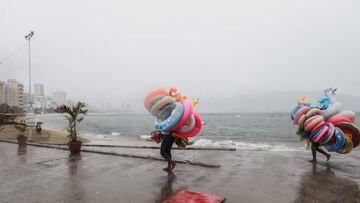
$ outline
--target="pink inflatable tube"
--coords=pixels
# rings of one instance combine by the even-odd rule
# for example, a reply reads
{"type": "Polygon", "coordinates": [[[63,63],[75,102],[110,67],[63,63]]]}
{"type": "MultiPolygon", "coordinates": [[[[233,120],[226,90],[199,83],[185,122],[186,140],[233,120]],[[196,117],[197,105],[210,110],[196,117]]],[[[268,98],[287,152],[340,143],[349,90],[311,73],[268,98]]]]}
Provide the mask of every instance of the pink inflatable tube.
{"type": "Polygon", "coordinates": [[[317,142],[318,142],[322,139],[325,134],[326,136],[329,129],[329,127],[325,125],[321,130],[317,136],[315,138],[314,136],[314,141],[317,142]]]}
{"type": "Polygon", "coordinates": [[[306,121],[304,125],[305,132],[306,131],[308,132],[313,130],[314,128],[315,127],[320,123],[323,121],[324,121],[324,117],[320,115],[316,115],[318,116],[314,116],[310,118],[307,120],[306,121]]]}
{"type": "Polygon", "coordinates": [[[191,131],[187,133],[175,132],[178,134],[182,137],[188,138],[196,136],[200,131],[202,127],[202,122],[200,117],[197,112],[193,112],[193,113],[195,120],[195,126],[192,131],[191,131]]]}
{"type": "Polygon", "coordinates": [[[323,127],[326,123],[323,121],[322,121],[316,125],[311,131],[312,133],[316,131],[321,127],[323,127]]]}
{"type": "Polygon", "coordinates": [[[324,145],[328,143],[333,137],[333,136],[335,129],[334,125],[330,123],[327,123],[329,124],[325,124],[329,127],[327,134],[321,139],[320,139],[319,143],[324,145]]]}
{"type": "Polygon", "coordinates": [[[304,128],[304,124],[306,120],[306,116],[304,114],[299,118],[298,123],[298,125],[300,129],[303,129],[304,128]]]}
{"type": "Polygon", "coordinates": [[[189,123],[185,123],[179,130],[180,133],[187,133],[193,130],[195,126],[196,120],[195,122],[195,118],[193,114],[192,113],[187,121],[189,123]]]}
{"type": "Polygon", "coordinates": [[[294,119],[294,124],[298,124],[298,121],[302,115],[307,113],[310,109],[310,108],[306,106],[302,106],[296,113],[294,119]]]}
{"type": "Polygon", "coordinates": [[[352,123],[352,120],[347,117],[343,116],[340,115],[340,116],[337,115],[331,118],[326,122],[331,123],[334,125],[338,125],[337,124],[345,122],[348,123],[352,123]]]}
{"type": "Polygon", "coordinates": [[[175,126],[170,130],[175,131],[176,131],[180,129],[186,122],[189,118],[192,113],[192,104],[189,102],[185,101],[183,102],[182,103],[184,108],[184,112],[182,116],[175,126]]]}
{"type": "Polygon", "coordinates": [[[356,114],[354,112],[350,111],[343,111],[334,116],[335,117],[340,116],[344,116],[348,118],[352,121],[353,124],[356,119],[356,114]]]}

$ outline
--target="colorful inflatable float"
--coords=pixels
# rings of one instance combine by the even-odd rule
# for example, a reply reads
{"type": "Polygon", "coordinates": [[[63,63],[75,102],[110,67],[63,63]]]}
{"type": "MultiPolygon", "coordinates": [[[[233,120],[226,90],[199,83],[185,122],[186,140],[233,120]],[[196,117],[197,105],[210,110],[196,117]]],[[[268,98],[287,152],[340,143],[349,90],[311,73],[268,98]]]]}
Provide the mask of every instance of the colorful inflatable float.
{"type": "Polygon", "coordinates": [[[171,197],[163,202],[164,203],[221,203],[225,201],[225,198],[221,196],[207,193],[199,192],[194,192],[185,190],[181,190],[171,197]]]}
{"type": "Polygon", "coordinates": [[[325,96],[319,99],[317,104],[312,104],[309,98],[302,96],[298,98],[297,103],[291,110],[290,113],[293,124],[298,125],[297,135],[299,135],[301,140],[305,140],[305,144],[307,147],[309,143],[314,142],[319,143],[324,146],[325,146],[328,151],[342,154],[346,154],[351,152],[353,148],[355,148],[360,145],[360,131],[354,124],[357,115],[351,111],[342,111],[341,108],[342,104],[336,101],[335,95],[336,89],[329,88],[325,90],[325,96]]]}
{"type": "Polygon", "coordinates": [[[197,135],[200,131],[202,127],[202,123],[201,119],[199,115],[195,110],[195,106],[199,103],[198,99],[193,99],[192,102],[186,101],[187,98],[177,91],[178,90],[174,87],[168,90],[162,89],[156,89],[149,92],[146,96],[144,100],[144,107],[156,118],[155,123],[155,127],[156,131],[165,132],[172,132],[172,135],[178,138],[177,140],[181,142],[182,145],[190,143],[188,139],[197,135]]]}

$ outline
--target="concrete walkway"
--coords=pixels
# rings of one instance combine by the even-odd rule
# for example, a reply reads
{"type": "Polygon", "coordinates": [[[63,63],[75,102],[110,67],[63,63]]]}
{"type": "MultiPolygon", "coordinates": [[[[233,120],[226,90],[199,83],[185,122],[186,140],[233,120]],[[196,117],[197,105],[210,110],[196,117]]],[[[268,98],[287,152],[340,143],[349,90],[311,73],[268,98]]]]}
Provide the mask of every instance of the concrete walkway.
{"type": "MultiPolygon", "coordinates": [[[[53,149],[29,146],[25,148],[19,148],[17,144],[4,143],[0,143],[0,202],[99,202],[125,202],[123,203],[161,202],[174,193],[172,186],[178,175],[170,175],[160,170],[165,166],[165,162],[151,160],[128,158],[90,153],[81,153],[80,155],[70,156],[68,151],[53,149]]],[[[202,167],[189,166],[194,170],[198,170],[202,167]]],[[[181,164],[177,167],[181,169],[181,164]]]]}
{"type": "MultiPolygon", "coordinates": [[[[161,202],[178,191],[184,189],[199,192],[205,192],[224,196],[227,203],[252,202],[360,202],[360,191],[358,186],[360,181],[360,165],[357,152],[350,156],[334,156],[329,164],[319,157],[319,162],[316,166],[307,162],[311,152],[276,152],[250,151],[232,152],[178,151],[174,152],[175,157],[188,157],[192,156],[196,159],[221,163],[221,168],[209,168],[184,164],[179,164],[172,175],[160,170],[165,166],[165,162],[90,153],[82,153],[76,156],[69,156],[69,151],[29,146],[19,149],[17,144],[5,143],[0,143],[0,202],[12,203],[21,202],[99,202],[154,203],[161,202]]],[[[157,150],[144,150],[138,151],[128,150],[127,153],[158,154],[157,150]]]]}

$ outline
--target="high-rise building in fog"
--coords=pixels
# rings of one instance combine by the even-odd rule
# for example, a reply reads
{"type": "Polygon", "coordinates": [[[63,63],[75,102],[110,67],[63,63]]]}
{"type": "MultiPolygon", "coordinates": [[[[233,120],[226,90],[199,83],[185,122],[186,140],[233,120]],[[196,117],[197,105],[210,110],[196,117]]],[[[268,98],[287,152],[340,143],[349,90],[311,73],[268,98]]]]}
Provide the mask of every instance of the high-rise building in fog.
{"type": "Polygon", "coordinates": [[[0,82],[0,104],[9,104],[10,102],[10,90],[8,86],[5,82],[1,81],[0,82]]]}
{"type": "Polygon", "coordinates": [[[24,93],[23,99],[24,107],[30,106],[29,105],[30,100],[33,105],[34,103],[34,94],[31,94],[29,97],[29,93],[24,93]]]}
{"type": "Polygon", "coordinates": [[[55,106],[54,102],[50,96],[45,96],[45,109],[46,109],[56,108],[56,104],[55,106]]]}
{"type": "Polygon", "coordinates": [[[38,84],[34,84],[34,96],[44,96],[44,85],[40,84],[36,83],[38,84]]]}
{"type": "Polygon", "coordinates": [[[52,93],[52,101],[58,106],[62,105],[67,104],[66,97],[66,92],[60,91],[59,90],[57,91],[52,93]]]}
{"type": "Polygon", "coordinates": [[[9,105],[11,106],[15,106],[24,108],[24,88],[23,84],[18,82],[14,79],[9,79],[7,82],[7,84],[9,88],[9,105]]]}
{"type": "Polygon", "coordinates": [[[5,100],[5,86],[6,86],[5,82],[0,81],[0,104],[7,103],[5,100]]]}
{"type": "Polygon", "coordinates": [[[35,84],[34,85],[34,105],[35,109],[39,109],[43,112],[46,108],[46,99],[44,95],[44,85],[37,83],[35,84]]]}

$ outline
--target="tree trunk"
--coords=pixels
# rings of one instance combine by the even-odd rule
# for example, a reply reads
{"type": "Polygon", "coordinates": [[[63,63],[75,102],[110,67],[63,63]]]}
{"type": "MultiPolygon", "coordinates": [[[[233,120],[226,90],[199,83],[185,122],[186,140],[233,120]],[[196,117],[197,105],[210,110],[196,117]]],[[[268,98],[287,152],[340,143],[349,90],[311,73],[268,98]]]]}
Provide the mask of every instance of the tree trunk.
{"type": "Polygon", "coordinates": [[[76,126],[76,117],[73,122],[74,122],[74,136],[75,140],[73,141],[77,141],[77,137],[76,126]]]}

